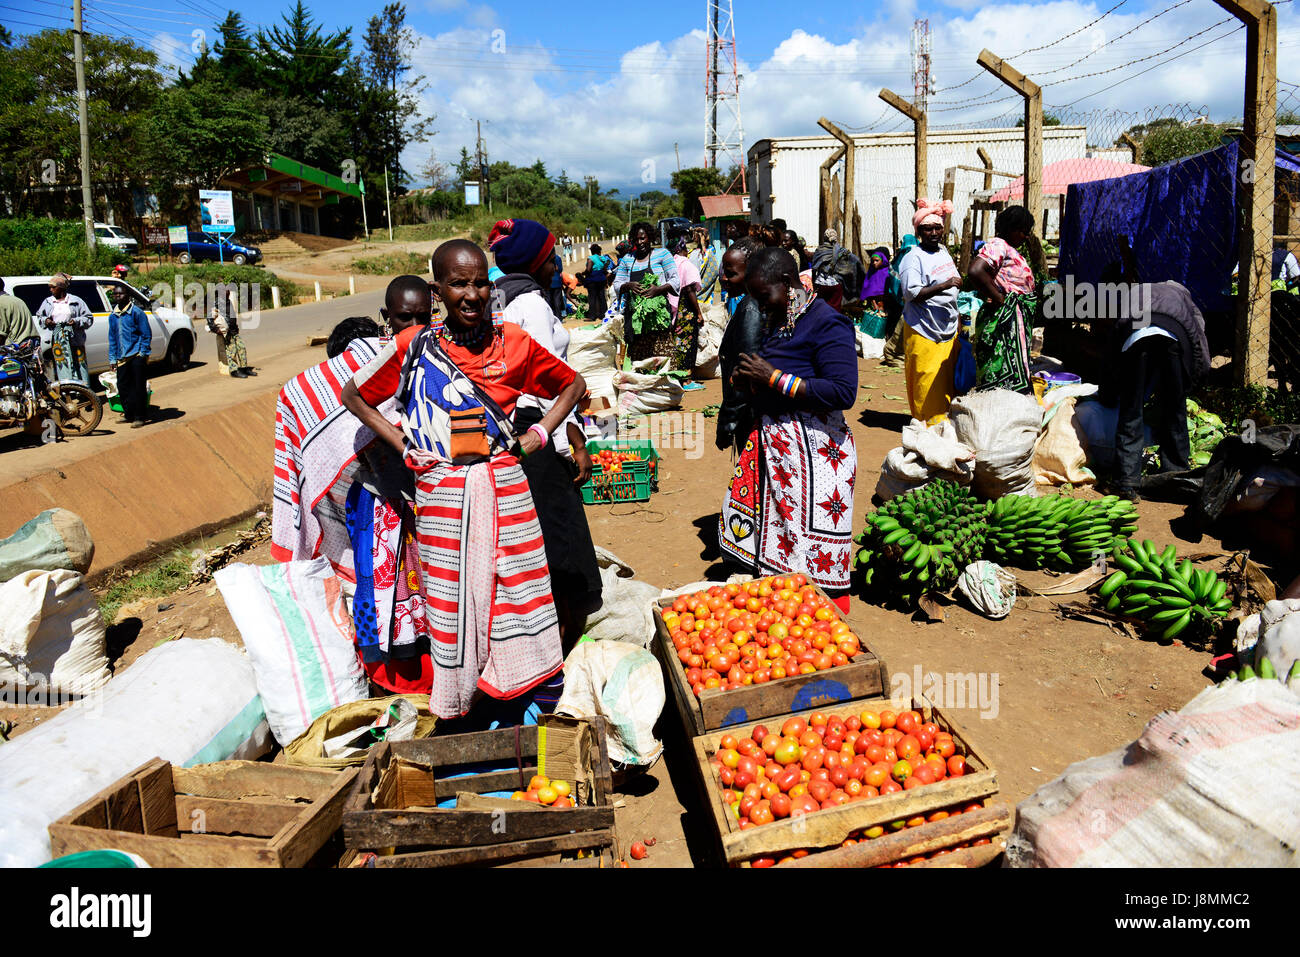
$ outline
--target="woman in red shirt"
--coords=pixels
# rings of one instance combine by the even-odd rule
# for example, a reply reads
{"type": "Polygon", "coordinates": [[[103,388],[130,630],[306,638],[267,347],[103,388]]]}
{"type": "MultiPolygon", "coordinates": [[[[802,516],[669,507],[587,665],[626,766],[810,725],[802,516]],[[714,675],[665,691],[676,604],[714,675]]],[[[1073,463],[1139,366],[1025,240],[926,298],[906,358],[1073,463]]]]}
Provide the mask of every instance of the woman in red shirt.
{"type": "Polygon", "coordinates": [[[520,458],[540,449],[587,389],[583,377],[518,328],[491,314],[492,287],[485,253],[469,241],[457,240],[439,246],[434,263],[436,294],[446,308],[445,324],[403,330],[344,386],[342,402],[383,441],[400,451],[416,476],[416,531],[430,653],[415,659],[389,662],[370,672],[373,680],[391,690],[429,692],[432,713],[448,719],[465,715],[480,693],[500,700],[517,698],[558,673],[564,661],[540,527],[520,458]],[[539,424],[516,436],[511,419],[521,393],[557,400],[539,424]],[[376,407],[396,395],[401,427],[389,423],[376,407]]]}

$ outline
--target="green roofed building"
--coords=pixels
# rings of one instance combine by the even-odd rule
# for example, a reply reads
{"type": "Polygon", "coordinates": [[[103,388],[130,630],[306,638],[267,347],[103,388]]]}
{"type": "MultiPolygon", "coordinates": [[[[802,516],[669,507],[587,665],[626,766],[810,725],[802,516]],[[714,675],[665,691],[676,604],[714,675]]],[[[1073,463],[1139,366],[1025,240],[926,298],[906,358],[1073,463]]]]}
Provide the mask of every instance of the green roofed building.
{"type": "Polygon", "coordinates": [[[353,217],[339,215],[341,204],[362,201],[364,189],[359,172],[346,170],[342,175],[332,174],[276,153],[268,153],[235,170],[216,184],[216,188],[232,190],[237,233],[275,231],[293,231],[321,235],[341,235],[346,231],[342,221],[353,217]]]}

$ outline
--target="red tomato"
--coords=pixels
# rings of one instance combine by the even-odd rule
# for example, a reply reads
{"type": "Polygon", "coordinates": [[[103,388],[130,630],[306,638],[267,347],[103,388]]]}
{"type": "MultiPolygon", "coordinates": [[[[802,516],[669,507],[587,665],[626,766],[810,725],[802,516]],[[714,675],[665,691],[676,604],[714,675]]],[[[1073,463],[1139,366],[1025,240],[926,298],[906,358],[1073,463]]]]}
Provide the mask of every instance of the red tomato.
{"type": "Polygon", "coordinates": [[[760,801],[749,813],[749,819],[756,825],[760,825],[771,823],[774,819],[774,814],[768,801],[760,801]]]}
{"type": "Polygon", "coordinates": [[[880,786],[879,791],[881,795],[900,792],[903,788],[892,780],[887,780],[880,786]]]}
{"type": "Polygon", "coordinates": [[[895,725],[899,731],[906,735],[914,734],[918,728],[919,724],[911,711],[906,711],[898,715],[895,725]]]}
{"type": "Polygon", "coordinates": [[[775,819],[790,817],[792,802],[788,795],[779,792],[770,799],[770,809],[775,819]]]}
{"type": "Polygon", "coordinates": [[[643,860],[647,855],[647,849],[645,844],[641,842],[634,842],[629,849],[629,855],[635,860],[643,860]]]}
{"type": "Polygon", "coordinates": [[[934,736],[923,729],[919,729],[914,736],[919,743],[922,753],[929,751],[934,743],[934,736]]]}
{"type": "Polygon", "coordinates": [[[796,740],[808,730],[808,724],[802,718],[790,718],[782,726],[781,733],[783,737],[794,737],[796,740]]]}
{"type": "MultiPolygon", "coordinates": [[[[894,711],[886,709],[880,712],[878,719],[880,728],[885,729],[890,729],[894,728],[898,716],[894,711]]],[[[863,718],[864,725],[868,723],[865,712],[863,718]]]]}
{"type": "Polygon", "coordinates": [[[922,752],[922,748],[920,743],[916,737],[910,734],[907,734],[900,738],[895,748],[896,752],[901,759],[911,761],[919,756],[922,752]]]}
{"type": "Polygon", "coordinates": [[[964,775],[966,761],[965,756],[954,754],[947,760],[948,773],[950,777],[959,777],[964,775]]]}
{"type": "Polygon", "coordinates": [[[909,777],[903,781],[903,789],[906,790],[914,789],[925,785],[920,778],[914,777],[909,777]]]}

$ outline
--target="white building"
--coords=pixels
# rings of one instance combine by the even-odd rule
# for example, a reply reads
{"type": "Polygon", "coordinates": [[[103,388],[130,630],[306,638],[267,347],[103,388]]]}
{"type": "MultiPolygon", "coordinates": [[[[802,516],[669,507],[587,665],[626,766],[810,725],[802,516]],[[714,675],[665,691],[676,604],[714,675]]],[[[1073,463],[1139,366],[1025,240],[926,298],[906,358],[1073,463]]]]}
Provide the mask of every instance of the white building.
{"type": "MultiPolygon", "coordinates": [[[[814,245],[818,242],[820,166],[840,145],[837,139],[824,135],[758,140],[748,151],[748,174],[751,193],[751,216],[756,222],[782,218],[806,241],[814,245]]],[[[914,161],[913,132],[855,135],[855,190],[864,246],[889,245],[893,239],[892,199],[898,199],[898,236],[912,232],[914,161]]],[[[928,197],[941,199],[946,169],[960,166],[983,167],[976,150],[983,146],[997,171],[1021,175],[1023,171],[1024,134],[1022,128],[929,131],[927,157],[928,197]]],[[[1044,128],[1043,162],[1087,157],[1086,126],[1048,126],[1044,128]]],[[[979,172],[956,170],[952,229],[959,232],[973,193],[983,190],[984,176],[979,172]]],[[[843,184],[844,166],[842,159],[832,169],[832,174],[843,184]]],[[[994,190],[1010,182],[1006,176],[993,176],[994,190]]]]}

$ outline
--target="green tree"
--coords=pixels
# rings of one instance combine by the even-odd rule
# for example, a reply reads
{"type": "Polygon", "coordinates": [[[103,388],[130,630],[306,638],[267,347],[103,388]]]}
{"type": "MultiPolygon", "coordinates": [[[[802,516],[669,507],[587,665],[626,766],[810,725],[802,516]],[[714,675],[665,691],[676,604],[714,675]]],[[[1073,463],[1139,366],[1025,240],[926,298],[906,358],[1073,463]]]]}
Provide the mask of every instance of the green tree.
{"type": "Polygon", "coordinates": [[[686,168],[672,173],[671,186],[681,198],[682,215],[694,221],[702,215],[702,208],[698,197],[705,195],[716,195],[722,193],[727,185],[718,168],[686,168]]]}
{"type": "Polygon", "coordinates": [[[405,24],[406,11],[403,3],[388,3],[380,14],[370,17],[364,39],[367,74],[372,83],[370,108],[382,115],[386,136],[384,159],[395,185],[406,183],[407,175],[400,163],[400,155],[407,145],[413,142],[424,142],[431,136],[430,127],[435,118],[421,116],[419,96],[424,86],[423,77],[411,80],[404,79],[412,68],[411,55],[416,46],[414,31],[405,24]]]}
{"type": "MultiPolygon", "coordinates": [[[[80,168],[79,127],[71,31],[51,29],[24,37],[21,44],[1,51],[0,134],[7,145],[0,153],[0,166],[14,212],[46,211],[59,216],[74,214],[80,205],[80,168]],[[37,182],[56,189],[33,195],[26,187],[37,182]],[[45,182],[49,161],[54,163],[55,183],[45,182]]],[[[105,201],[122,222],[136,222],[133,188],[143,180],[142,148],[144,123],[163,86],[156,55],[128,40],[88,32],[84,38],[87,109],[92,138],[90,177],[99,216],[106,214],[105,201]]]]}
{"type": "Polygon", "coordinates": [[[460,150],[460,155],[454,167],[457,186],[463,188],[464,182],[476,180],[478,176],[478,170],[474,160],[470,155],[466,147],[462,146],[460,150]]]}
{"type": "Polygon", "coordinates": [[[147,154],[147,164],[154,173],[155,192],[163,209],[187,217],[199,188],[210,188],[266,148],[265,134],[271,127],[255,96],[242,90],[233,90],[213,79],[187,85],[174,85],[163,91],[148,118],[141,144],[147,154]]]}
{"type": "Polygon", "coordinates": [[[297,1],[292,11],[282,16],[282,24],[257,32],[256,39],[258,57],[265,72],[265,80],[276,94],[322,103],[336,85],[336,78],[351,55],[350,28],[325,34],[303,5],[302,0],[297,1]]]}
{"type": "MultiPolygon", "coordinates": [[[[1061,119],[1056,115],[1049,113],[1043,113],[1043,127],[1063,125],[1061,119]]],[[[1024,119],[1022,118],[1016,121],[1015,128],[1023,128],[1025,124],[1024,119]]]]}
{"type": "Polygon", "coordinates": [[[1156,166],[1209,150],[1221,145],[1225,135],[1226,127],[1220,124],[1187,124],[1163,125],[1147,132],[1139,141],[1140,162],[1145,165],[1156,166]]]}

